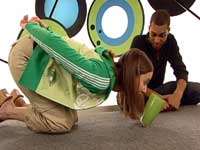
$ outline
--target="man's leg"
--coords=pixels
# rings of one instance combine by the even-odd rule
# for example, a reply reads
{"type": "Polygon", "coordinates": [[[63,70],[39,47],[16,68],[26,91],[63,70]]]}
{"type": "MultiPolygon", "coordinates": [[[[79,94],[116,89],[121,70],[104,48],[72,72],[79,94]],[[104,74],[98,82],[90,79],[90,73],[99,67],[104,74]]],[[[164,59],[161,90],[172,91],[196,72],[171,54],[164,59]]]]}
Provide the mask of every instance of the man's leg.
{"type": "Polygon", "coordinates": [[[184,105],[194,105],[199,103],[200,101],[200,83],[194,82],[188,82],[187,86],[182,99],[181,104],[184,105]]]}
{"type": "Polygon", "coordinates": [[[177,82],[173,81],[169,82],[168,82],[154,89],[152,89],[162,95],[172,94],[176,88],[176,86],[177,82]]]}
{"type": "MultiPolygon", "coordinates": [[[[181,101],[181,105],[194,105],[200,102],[200,83],[192,82],[188,82],[182,98],[181,101]]],[[[177,83],[178,82],[173,81],[172,82],[168,82],[155,89],[154,90],[160,94],[163,95],[171,94],[175,91],[177,83]]]]}

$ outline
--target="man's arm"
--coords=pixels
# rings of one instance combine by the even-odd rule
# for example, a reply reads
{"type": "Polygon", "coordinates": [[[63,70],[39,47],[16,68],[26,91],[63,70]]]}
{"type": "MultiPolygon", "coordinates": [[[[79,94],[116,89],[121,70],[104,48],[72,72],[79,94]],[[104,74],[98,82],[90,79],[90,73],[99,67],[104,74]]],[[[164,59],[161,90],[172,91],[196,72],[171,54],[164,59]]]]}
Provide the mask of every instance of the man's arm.
{"type": "Polygon", "coordinates": [[[178,95],[182,98],[184,92],[187,85],[187,82],[183,79],[179,79],[177,83],[177,86],[175,92],[174,90],[174,94],[178,95]]]}
{"type": "Polygon", "coordinates": [[[169,104],[176,109],[178,109],[180,105],[183,94],[187,85],[188,75],[188,70],[187,72],[186,67],[182,59],[182,57],[179,51],[179,47],[178,47],[176,39],[175,40],[174,36],[171,36],[171,48],[170,46],[171,54],[169,60],[170,64],[174,71],[174,75],[176,76],[177,82],[177,86],[175,90],[172,94],[168,95],[165,95],[164,98],[166,98],[169,104]]]}
{"type": "Polygon", "coordinates": [[[177,85],[176,89],[172,95],[172,96],[169,100],[168,98],[168,103],[173,106],[177,109],[179,108],[183,94],[186,88],[187,84],[187,83],[184,79],[180,79],[177,81],[177,85]]]}
{"type": "Polygon", "coordinates": [[[187,83],[188,77],[188,72],[186,68],[186,66],[183,61],[182,56],[180,52],[179,47],[175,38],[171,34],[170,39],[170,48],[169,46],[170,55],[169,60],[168,60],[172,68],[173,68],[174,74],[176,77],[178,83],[180,79],[181,79],[185,80],[187,83]]]}
{"type": "Polygon", "coordinates": [[[170,107],[177,109],[179,109],[182,97],[187,85],[187,81],[186,81],[183,79],[179,79],[177,82],[177,86],[174,92],[172,93],[174,94],[165,95],[161,95],[155,91],[149,88],[148,88],[146,93],[144,94],[148,97],[152,94],[150,93],[154,93],[158,95],[166,101],[164,108],[164,110],[170,109],[170,107]]]}

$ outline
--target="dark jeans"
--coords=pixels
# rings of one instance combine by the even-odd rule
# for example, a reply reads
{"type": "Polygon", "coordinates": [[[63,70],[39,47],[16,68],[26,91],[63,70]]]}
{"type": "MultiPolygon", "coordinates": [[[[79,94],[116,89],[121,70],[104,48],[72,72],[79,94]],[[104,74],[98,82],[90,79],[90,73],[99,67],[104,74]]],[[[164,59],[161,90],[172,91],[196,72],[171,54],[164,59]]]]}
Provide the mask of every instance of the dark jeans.
{"type": "MultiPolygon", "coordinates": [[[[200,102],[200,83],[194,82],[188,82],[182,98],[181,101],[181,105],[194,105],[200,102]]],[[[168,82],[162,85],[155,89],[154,90],[160,94],[162,95],[171,94],[173,93],[176,88],[177,82],[175,81],[170,81],[172,82],[168,82]]]]}

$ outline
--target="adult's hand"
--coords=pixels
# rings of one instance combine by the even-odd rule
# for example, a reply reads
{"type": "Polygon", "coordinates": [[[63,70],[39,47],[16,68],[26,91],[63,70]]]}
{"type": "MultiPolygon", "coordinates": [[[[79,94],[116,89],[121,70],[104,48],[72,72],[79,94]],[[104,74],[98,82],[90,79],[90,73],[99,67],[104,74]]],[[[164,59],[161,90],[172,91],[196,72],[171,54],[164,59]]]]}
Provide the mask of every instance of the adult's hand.
{"type": "Polygon", "coordinates": [[[163,108],[162,111],[168,110],[170,106],[169,105],[167,101],[166,100],[163,108]]]}
{"type": "Polygon", "coordinates": [[[169,106],[170,106],[176,109],[176,110],[179,109],[181,101],[182,96],[177,94],[170,94],[166,95],[163,95],[162,98],[168,102],[169,106]]]}

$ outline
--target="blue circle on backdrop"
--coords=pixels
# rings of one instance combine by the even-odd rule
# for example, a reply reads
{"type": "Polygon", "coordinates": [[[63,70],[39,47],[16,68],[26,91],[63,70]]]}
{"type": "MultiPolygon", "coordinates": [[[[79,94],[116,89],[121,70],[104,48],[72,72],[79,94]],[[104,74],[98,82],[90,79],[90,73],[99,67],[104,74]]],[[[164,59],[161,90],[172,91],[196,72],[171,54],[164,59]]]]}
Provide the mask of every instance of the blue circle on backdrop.
{"type": "Polygon", "coordinates": [[[120,45],[126,41],[131,35],[133,31],[134,27],[134,23],[135,21],[133,13],[134,15],[134,13],[132,9],[128,3],[126,1],[122,0],[117,0],[119,1],[113,0],[109,0],[103,4],[98,13],[97,16],[96,29],[97,27],[98,34],[101,39],[101,40],[110,45],[117,46],[115,45],[120,45]],[[125,32],[121,37],[115,38],[111,38],[106,35],[103,30],[102,25],[102,18],[105,12],[108,8],[112,7],[113,6],[118,6],[122,8],[126,13],[128,18],[128,24],[127,28],[125,32]]]}
{"type": "MultiPolygon", "coordinates": [[[[77,20],[79,11],[79,7],[77,1],[75,0],[59,0],[56,5],[55,11],[53,13],[51,17],[54,19],[59,20],[59,22],[65,26],[66,28],[70,28],[75,22],[77,20]]],[[[45,16],[50,16],[52,10],[55,3],[56,2],[52,0],[50,1],[46,1],[44,6],[45,16]]]]}
{"type": "Polygon", "coordinates": [[[38,15],[41,19],[50,18],[56,20],[65,27],[65,31],[66,30],[69,37],[73,37],[75,35],[80,31],[84,24],[86,18],[87,12],[87,8],[86,1],[84,0],[36,0],[35,7],[37,17],[38,15]]]}

